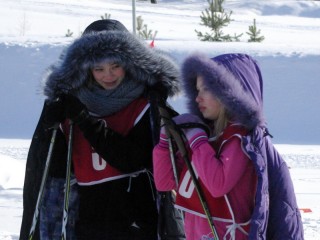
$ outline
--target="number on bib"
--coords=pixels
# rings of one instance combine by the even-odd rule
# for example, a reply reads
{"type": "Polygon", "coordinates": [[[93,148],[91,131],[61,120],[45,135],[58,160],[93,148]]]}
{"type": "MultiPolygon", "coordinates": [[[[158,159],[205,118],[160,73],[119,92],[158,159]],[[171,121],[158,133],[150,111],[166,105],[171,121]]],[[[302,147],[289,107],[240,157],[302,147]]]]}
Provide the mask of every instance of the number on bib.
{"type": "Polygon", "coordinates": [[[92,160],[93,168],[98,171],[104,170],[106,168],[107,164],[107,163],[104,159],[100,157],[98,153],[94,152],[92,154],[92,160]]]}

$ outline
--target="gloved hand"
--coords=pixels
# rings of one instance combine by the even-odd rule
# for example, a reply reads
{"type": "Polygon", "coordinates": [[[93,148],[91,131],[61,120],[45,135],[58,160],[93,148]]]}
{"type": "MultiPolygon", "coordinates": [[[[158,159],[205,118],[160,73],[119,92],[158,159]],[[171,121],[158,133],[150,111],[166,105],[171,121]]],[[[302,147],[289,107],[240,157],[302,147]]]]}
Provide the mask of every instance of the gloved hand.
{"type": "Polygon", "coordinates": [[[173,119],[177,125],[181,127],[188,141],[191,148],[192,149],[194,149],[201,143],[208,140],[208,136],[205,130],[203,129],[208,128],[206,124],[197,116],[192,114],[186,113],[187,114],[182,114],[175,117],[173,119]]]}
{"type": "Polygon", "coordinates": [[[58,127],[58,124],[64,121],[66,117],[65,114],[65,107],[62,98],[56,98],[58,99],[52,101],[46,100],[44,110],[43,124],[46,129],[48,129],[53,128],[56,124],[58,127]]]}
{"type": "Polygon", "coordinates": [[[68,94],[63,96],[64,101],[65,105],[65,113],[67,118],[71,119],[74,123],[78,123],[82,121],[88,117],[89,115],[88,111],[86,107],[79,99],[72,95],[68,94]]]}
{"type": "Polygon", "coordinates": [[[166,100],[168,97],[168,88],[163,84],[164,83],[160,81],[158,82],[153,85],[149,87],[150,94],[157,94],[157,96],[164,100],[166,100]]]}
{"type": "Polygon", "coordinates": [[[201,119],[196,115],[188,113],[184,113],[186,114],[182,114],[174,117],[173,119],[175,122],[175,123],[179,125],[179,124],[194,123],[198,123],[203,124],[205,125],[201,119]]]}

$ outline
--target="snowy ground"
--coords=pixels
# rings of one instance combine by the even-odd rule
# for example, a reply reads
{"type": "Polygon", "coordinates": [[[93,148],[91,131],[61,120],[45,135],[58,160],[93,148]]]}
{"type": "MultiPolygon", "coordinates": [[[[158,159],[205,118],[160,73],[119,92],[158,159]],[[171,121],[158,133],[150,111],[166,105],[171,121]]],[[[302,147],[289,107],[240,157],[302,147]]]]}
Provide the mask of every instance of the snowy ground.
{"type": "MultiPolygon", "coordinates": [[[[306,240],[315,240],[320,239],[320,187],[320,146],[312,145],[304,145],[306,146],[280,144],[276,146],[287,162],[290,167],[291,174],[294,184],[299,207],[301,210],[306,240]]],[[[22,190],[27,152],[30,144],[30,140],[0,139],[0,230],[0,240],[18,240],[22,213],[22,190]]]]}
{"type": "MultiPolygon", "coordinates": [[[[288,163],[294,183],[299,206],[301,208],[306,240],[320,240],[320,125],[319,96],[320,82],[320,1],[278,0],[225,0],[225,9],[234,11],[231,18],[235,20],[223,31],[230,34],[244,33],[240,42],[224,43],[210,43],[198,41],[194,29],[209,31],[199,25],[201,12],[207,7],[207,0],[158,0],[158,4],[152,4],[148,1],[136,0],[136,16],[142,16],[149,29],[158,31],[155,46],[170,53],[180,62],[191,52],[200,51],[212,56],[228,52],[243,52],[251,55],[257,59],[262,69],[264,80],[264,99],[265,111],[271,133],[275,136],[276,147],[288,163]],[[266,38],[263,43],[247,43],[248,37],[245,33],[252,24],[254,18],[257,22],[257,26],[266,38]]],[[[22,191],[26,159],[31,137],[39,116],[43,101],[39,88],[42,75],[49,64],[55,62],[63,48],[81,34],[86,26],[106,13],[124,24],[132,32],[132,0],[21,0],[17,1],[7,0],[0,0],[0,70],[1,74],[0,103],[0,240],[15,240],[19,238],[22,209],[22,191]],[[69,28],[74,33],[72,38],[64,37],[69,28]]],[[[180,112],[185,112],[183,98],[172,99],[173,106],[180,112]]]]}

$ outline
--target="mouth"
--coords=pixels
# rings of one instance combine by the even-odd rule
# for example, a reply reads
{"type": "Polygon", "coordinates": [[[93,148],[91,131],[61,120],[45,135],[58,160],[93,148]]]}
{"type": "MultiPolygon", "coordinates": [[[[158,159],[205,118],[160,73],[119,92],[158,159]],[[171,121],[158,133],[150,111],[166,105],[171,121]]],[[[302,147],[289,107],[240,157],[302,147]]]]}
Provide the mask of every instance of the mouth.
{"type": "Polygon", "coordinates": [[[198,106],[199,111],[203,112],[205,109],[205,107],[203,106],[198,106]]]}
{"type": "Polygon", "coordinates": [[[111,81],[104,81],[103,83],[107,86],[113,86],[117,84],[117,81],[116,80],[114,81],[109,82],[111,81]]]}

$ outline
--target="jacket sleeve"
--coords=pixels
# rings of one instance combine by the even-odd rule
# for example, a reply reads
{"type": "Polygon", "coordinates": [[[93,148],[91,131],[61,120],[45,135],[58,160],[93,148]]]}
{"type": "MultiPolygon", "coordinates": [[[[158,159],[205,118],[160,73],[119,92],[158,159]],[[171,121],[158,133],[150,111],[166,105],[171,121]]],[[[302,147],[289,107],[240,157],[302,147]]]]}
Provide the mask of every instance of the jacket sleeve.
{"type": "MultiPolygon", "coordinates": [[[[31,226],[41,183],[43,173],[48,155],[49,144],[51,143],[52,131],[44,129],[43,125],[43,121],[45,109],[45,105],[44,105],[40,118],[32,138],[31,144],[28,152],[23,190],[23,209],[22,220],[19,239],[27,239],[28,237],[31,226]]],[[[53,150],[51,157],[49,175],[56,177],[65,177],[65,169],[66,163],[67,147],[65,142],[65,138],[62,132],[58,130],[54,143],[55,144],[53,150]]],[[[35,232],[34,239],[39,239],[38,224],[35,232]]]]}
{"type": "MultiPolygon", "coordinates": [[[[176,182],[175,181],[173,168],[170,156],[170,153],[168,148],[164,148],[159,144],[158,144],[154,147],[153,154],[153,158],[154,178],[156,187],[158,191],[170,191],[177,188],[176,182]]],[[[176,165],[178,176],[184,164],[179,154],[176,154],[176,165]]]]}
{"type": "Polygon", "coordinates": [[[232,137],[223,147],[218,159],[215,151],[212,147],[208,142],[203,143],[193,150],[192,160],[198,174],[207,188],[214,197],[219,197],[231,191],[246,171],[248,164],[250,160],[243,152],[241,147],[241,143],[240,139],[236,137],[232,137]]]}
{"type": "Polygon", "coordinates": [[[106,125],[104,121],[92,117],[88,117],[80,123],[78,124],[85,137],[98,154],[112,166],[125,173],[141,170],[146,168],[151,170],[152,166],[152,139],[151,128],[149,118],[149,111],[147,111],[142,118],[130,131],[128,135],[124,136],[114,131],[106,125]]]}

